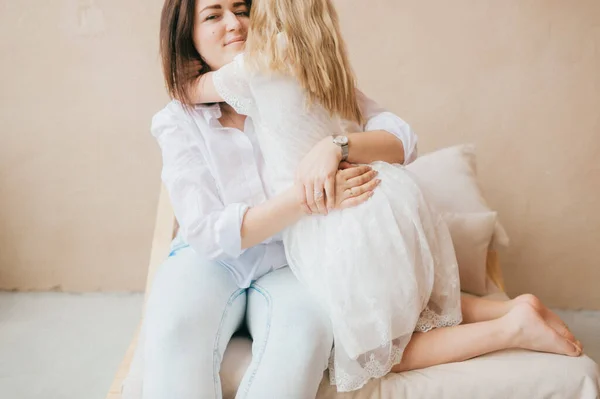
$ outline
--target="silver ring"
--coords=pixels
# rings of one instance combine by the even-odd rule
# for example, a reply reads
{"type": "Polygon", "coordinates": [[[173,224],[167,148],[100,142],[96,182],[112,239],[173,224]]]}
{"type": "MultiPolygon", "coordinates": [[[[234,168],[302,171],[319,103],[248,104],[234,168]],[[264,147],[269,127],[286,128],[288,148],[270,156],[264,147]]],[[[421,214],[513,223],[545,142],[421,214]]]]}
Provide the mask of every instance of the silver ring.
{"type": "Polygon", "coordinates": [[[315,190],[314,192],[314,196],[315,200],[321,200],[319,199],[323,198],[323,193],[324,192],[315,190]]]}

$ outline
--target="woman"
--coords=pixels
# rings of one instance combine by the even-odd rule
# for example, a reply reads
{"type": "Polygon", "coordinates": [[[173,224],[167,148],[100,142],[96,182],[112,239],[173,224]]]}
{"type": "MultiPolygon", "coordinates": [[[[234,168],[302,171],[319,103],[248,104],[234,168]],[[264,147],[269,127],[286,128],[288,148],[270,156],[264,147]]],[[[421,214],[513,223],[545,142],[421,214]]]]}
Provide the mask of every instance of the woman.
{"type": "MultiPolygon", "coordinates": [[[[321,141],[299,165],[297,188],[275,196],[271,195],[260,149],[255,141],[252,120],[237,114],[226,104],[185,107],[184,85],[206,71],[219,69],[242,51],[248,25],[249,4],[235,0],[166,0],[161,23],[161,50],[166,81],[170,94],[184,102],[174,101],[154,117],[152,129],[163,153],[163,180],[170,193],[173,206],[181,228],[170,256],[157,273],[146,308],[144,356],[144,399],[187,398],[221,398],[219,367],[224,350],[232,334],[245,322],[253,340],[253,360],[237,392],[240,398],[311,398],[315,396],[332,347],[332,332],[328,321],[317,304],[305,292],[288,268],[278,233],[307,214],[327,212],[308,188],[332,175],[336,175],[337,208],[352,206],[366,200],[378,182],[367,167],[348,167],[338,172],[326,166],[339,158],[340,147],[330,141],[321,141]]],[[[523,296],[506,303],[464,298],[462,303],[464,323],[480,322],[414,335],[396,372],[446,362],[462,360],[495,350],[517,347],[576,355],[582,353],[579,345],[560,321],[533,296],[523,296]]],[[[380,160],[392,163],[407,163],[416,157],[416,138],[405,123],[395,116],[378,108],[367,98],[360,102],[367,121],[365,132],[349,134],[349,163],[364,163],[380,160]]]]}
{"type": "MultiPolygon", "coordinates": [[[[306,293],[287,267],[283,247],[277,233],[307,213],[322,213],[311,198],[305,199],[295,189],[278,196],[271,195],[260,149],[257,145],[252,123],[224,104],[186,108],[175,100],[153,118],[152,130],[160,145],[164,160],[163,178],[181,228],[172,255],[159,270],[147,305],[144,384],[144,398],[219,398],[221,394],[218,374],[221,356],[232,334],[245,322],[254,340],[254,359],[239,390],[239,396],[249,398],[314,397],[332,348],[332,334],[327,317],[306,293]]],[[[242,51],[248,24],[248,5],[233,1],[167,1],[162,11],[161,49],[168,88],[175,98],[183,98],[179,92],[192,65],[201,65],[201,71],[218,69],[242,51]]],[[[416,138],[404,122],[365,99],[362,104],[369,121],[366,133],[356,133],[351,143],[352,156],[347,160],[356,163],[377,159],[399,163],[415,157],[416,138]]],[[[335,208],[352,206],[366,200],[378,182],[368,167],[351,167],[337,173],[338,191],[347,193],[339,197],[335,208]]],[[[324,163],[336,158],[340,148],[331,142],[324,142],[308,155],[298,173],[303,180],[321,173],[324,163]]]]}

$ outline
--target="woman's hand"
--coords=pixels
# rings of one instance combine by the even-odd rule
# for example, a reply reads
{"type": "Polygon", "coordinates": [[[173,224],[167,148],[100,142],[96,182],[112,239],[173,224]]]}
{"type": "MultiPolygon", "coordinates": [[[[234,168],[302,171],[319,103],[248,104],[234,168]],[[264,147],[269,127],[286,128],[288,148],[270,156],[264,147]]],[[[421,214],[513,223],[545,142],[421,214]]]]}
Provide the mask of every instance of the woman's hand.
{"type": "Polygon", "coordinates": [[[376,178],[378,172],[373,170],[371,166],[365,165],[354,165],[347,162],[342,162],[336,176],[336,201],[333,209],[341,210],[359,205],[365,202],[373,195],[376,188],[382,181],[376,178]]]}
{"type": "Polygon", "coordinates": [[[298,188],[298,193],[304,206],[312,213],[327,214],[329,210],[334,209],[336,202],[335,190],[336,188],[336,175],[339,168],[342,155],[340,147],[334,144],[331,137],[326,137],[317,144],[303,159],[298,167],[296,175],[296,184],[298,188]]]}
{"type": "MultiPolygon", "coordinates": [[[[379,185],[380,180],[376,178],[377,172],[367,165],[356,166],[346,162],[342,162],[335,178],[335,202],[332,209],[341,210],[359,205],[367,201],[373,195],[375,188],[379,185]]],[[[327,214],[327,212],[312,212],[301,200],[301,205],[305,214],[312,214],[314,213],[327,214]]]]}

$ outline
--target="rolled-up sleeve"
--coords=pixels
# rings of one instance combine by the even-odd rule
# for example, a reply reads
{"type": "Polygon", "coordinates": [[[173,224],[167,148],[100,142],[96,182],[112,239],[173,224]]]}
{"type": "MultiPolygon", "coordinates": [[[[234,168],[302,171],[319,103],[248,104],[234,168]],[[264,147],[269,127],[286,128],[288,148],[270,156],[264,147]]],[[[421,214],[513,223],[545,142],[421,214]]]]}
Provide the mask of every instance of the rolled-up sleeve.
{"type": "Polygon", "coordinates": [[[408,164],[414,161],[418,157],[417,135],[414,133],[409,124],[393,113],[388,111],[361,92],[357,91],[359,103],[366,121],[364,131],[384,130],[392,134],[402,141],[404,149],[404,165],[408,164]]]}
{"type": "Polygon", "coordinates": [[[250,206],[245,203],[233,203],[225,205],[219,195],[219,190],[200,145],[202,141],[197,138],[199,133],[191,118],[179,107],[172,104],[156,114],[152,121],[152,133],[160,146],[163,159],[162,179],[169,193],[173,209],[180,226],[179,235],[195,252],[209,260],[215,261],[228,270],[239,287],[247,288],[252,281],[272,270],[287,264],[282,242],[266,242],[244,250],[241,244],[241,228],[245,214],[250,206]]]}
{"type": "Polygon", "coordinates": [[[192,138],[196,127],[179,115],[167,108],[155,115],[152,121],[152,133],[158,141],[162,153],[163,161],[162,179],[169,193],[175,215],[180,225],[180,232],[185,241],[198,253],[211,260],[221,260],[229,258],[237,258],[244,252],[241,247],[241,227],[244,216],[249,207],[246,203],[237,203],[224,205],[220,199],[217,186],[211,174],[202,150],[192,138]]]}

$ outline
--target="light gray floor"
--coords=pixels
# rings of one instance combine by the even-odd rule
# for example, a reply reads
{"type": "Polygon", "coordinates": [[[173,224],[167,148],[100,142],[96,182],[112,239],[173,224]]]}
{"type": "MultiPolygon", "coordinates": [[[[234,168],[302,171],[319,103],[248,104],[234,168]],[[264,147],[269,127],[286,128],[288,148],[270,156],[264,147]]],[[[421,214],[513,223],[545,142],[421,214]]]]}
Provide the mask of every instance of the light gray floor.
{"type": "MultiPolygon", "coordinates": [[[[0,293],[0,398],[25,399],[104,399],[119,364],[138,325],[143,298],[141,294],[93,294],[77,295],[57,293],[0,293]]],[[[560,315],[584,344],[587,355],[600,362],[600,312],[582,311],[560,311],[560,315]]]]}
{"type": "Polygon", "coordinates": [[[139,323],[143,298],[142,294],[90,294],[78,295],[59,293],[0,293],[0,399],[104,399],[121,360],[139,323]]]}
{"type": "Polygon", "coordinates": [[[556,310],[556,312],[570,328],[574,334],[582,343],[584,347],[584,353],[590,357],[598,363],[600,363],[600,311],[566,311],[556,310]]]}

